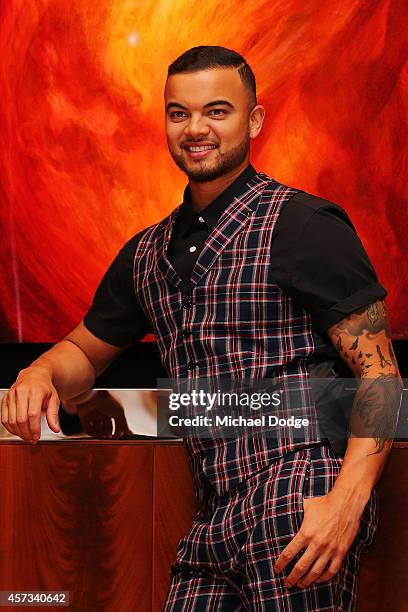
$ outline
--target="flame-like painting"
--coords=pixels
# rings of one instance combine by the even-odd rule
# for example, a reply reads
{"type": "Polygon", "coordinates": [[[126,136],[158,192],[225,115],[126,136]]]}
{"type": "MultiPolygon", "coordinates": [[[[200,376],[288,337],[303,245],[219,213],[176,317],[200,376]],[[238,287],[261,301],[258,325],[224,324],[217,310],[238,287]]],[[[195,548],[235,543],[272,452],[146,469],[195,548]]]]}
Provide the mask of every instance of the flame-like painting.
{"type": "Polygon", "coordinates": [[[345,0],[333,3],[316,0],[206,0],[76,0],[7,0],[0,5],[1,185],[1,341],[57,341],[83,318],[102,274],[123,243],[136,232],[160,220],[180,203],[186,179],[168,155],[164,129],[163,90],[169,64],[184,51],[196,45],[222,45],[242,53],[256,73],[259,99],[267,113],[262,133],[252,144],[251,160],[255,167],[282,182],[336,202],[347,210],[383,284],[387,289],[394,338],[408,337],[407,286],[408,266],[406,233],[407,93],[408,88],[406,18],[404,2],[396,0],[345,0]]]}

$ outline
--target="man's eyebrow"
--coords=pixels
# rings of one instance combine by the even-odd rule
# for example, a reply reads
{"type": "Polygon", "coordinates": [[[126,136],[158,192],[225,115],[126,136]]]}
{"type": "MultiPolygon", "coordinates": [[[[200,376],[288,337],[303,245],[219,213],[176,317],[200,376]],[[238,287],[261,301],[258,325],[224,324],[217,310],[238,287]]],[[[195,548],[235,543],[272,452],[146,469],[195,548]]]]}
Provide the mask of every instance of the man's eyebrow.
{"type": "MultiPolygon", "coordinates": [[[[216,100],[206,104],[203,108],[208,108],[210,107],[222,105],[227,106],[233,109],[234,108],[233,104],[226,100],[216,100]]],[[[178,108],[184,110],[188,110],[187,107],[186,107],[179,103],[173,102],[169,102],[166,106],[166,112],[172,107],[178,108]]]]}
{"type": "Polygon", "coordinates": [[[174,102],[169,102],[166,106],[166,112],[168,111],[170,107],[172,107],[179,108],[183,110],[187,110],[188,109],[184,106],[178,103],[174,102]]]}
{"type": "Polygon", "coordinates": [[[225,100],[216,100],[204,105],[204,108],[207,108],[213,106],[223,105],[227,106],[231,108],[235,108],[234,107],[229,101],[225,100]]]}

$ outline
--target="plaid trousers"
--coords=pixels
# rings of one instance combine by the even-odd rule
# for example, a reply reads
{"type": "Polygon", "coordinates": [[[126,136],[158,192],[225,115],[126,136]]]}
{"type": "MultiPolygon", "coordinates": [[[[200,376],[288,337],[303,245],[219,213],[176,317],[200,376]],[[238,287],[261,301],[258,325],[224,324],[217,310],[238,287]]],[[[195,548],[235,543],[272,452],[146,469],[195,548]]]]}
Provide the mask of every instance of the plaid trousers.
{"type": "Polygon", "coordinates": [[[325,495],[330,491],[341,469],[342,459],[335,456],[330,446],[321,445],[290,452],[253,474],[234,488],[221,496],[209,487],[202,505],[189,532],[178,544],[175,563],[171,567],[170,585],[163,611],[207,612],[262,611],[294,612],[327,610],[341,612],[355,610],[359,564],[362,551],[372,541],[377,523],[375,490],[365,508],[357,535],[337,574],[329,581],[310,585],[306,588],[293,587],[286,588],[283,581],[303,553],[299,553],[281,574],[275,574],[273,568],[278,556],[300,529],[303,517],[303,498],[325,495]]]}

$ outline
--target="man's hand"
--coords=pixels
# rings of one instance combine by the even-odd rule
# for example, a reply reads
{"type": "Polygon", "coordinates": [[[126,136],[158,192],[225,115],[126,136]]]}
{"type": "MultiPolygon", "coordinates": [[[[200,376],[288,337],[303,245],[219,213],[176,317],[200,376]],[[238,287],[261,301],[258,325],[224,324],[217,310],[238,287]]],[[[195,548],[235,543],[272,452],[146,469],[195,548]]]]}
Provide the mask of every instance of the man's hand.
{"type": "Polygon", "coordinates": [[[60,430],[58,416],[59,398],[48,371],[40,366],[32,366],[20,372],[15,382],[5,395],[2,401],[1,412],[2,424],[10,433],[34,444],[39,440],[41,433],[41,412],[45,411],[48,424],[51,430],[58,434],[60,430]]]}
{"type": "Polygon", "coordinates": [[[60,399],[65,401],[81,396],[93,386],[95,379],[120,353],[125,347],[116,347],[97,338],[81,322],[65,339],[55,345],[33,362],[30,366],[19,373],[16,381],[6,394],[2,402],[2,424],[12,434],[32,443],[36,443],[41,434],[41,410],[46,411],[48,426],[57,434],[60,430],[57,416],[60,399]]]}
{"type": "Polygon", "coordinates": [[[276,572],[282,571],[287,565],[301,550],[305,549],[304,553],[285,580],[286,587],[290,587],[296,584],[299,588],[305,588],[314,582],[321,582],[331,579],[339,570],[342,562],[356,536],[366,500],[356,498],[347,500],[344,496],[339,496],[333,490],[326,495],[313,498],[303,498],[304,517],[300,530],[279,556],[274,568],[276,572]]]}

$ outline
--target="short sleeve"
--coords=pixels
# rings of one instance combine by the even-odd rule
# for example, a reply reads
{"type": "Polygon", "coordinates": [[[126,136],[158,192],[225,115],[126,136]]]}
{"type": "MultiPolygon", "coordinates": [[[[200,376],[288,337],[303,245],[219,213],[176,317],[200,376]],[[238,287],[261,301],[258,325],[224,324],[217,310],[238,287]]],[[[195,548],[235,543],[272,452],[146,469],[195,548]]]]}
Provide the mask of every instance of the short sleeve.
{"type": "Polygon", "coordinates": [[[137,300],[134,289],[133,276],[133,263],[136,246],[143,232],[135,236],[124,245],[115,258],[104,275],[97,288],[90,308],[86,314],[83,321],[88,330],[102,340],[115,346],[123,347],[142,338],[153,330],[151,325],[137,300]]]}
{"type": "Polygon", "coordinates": [[[277,270],[277,281],[287,293],[310,313],[313,326],[319,331],[325,331],[340,320],[358,309],[386,296],[387,292],[379,282],[375,271],[350,219],[345,211],[335,204],[302,192],[290,200],[283,212],[284,216],[277,232],[275,265],[277,270]]]}

